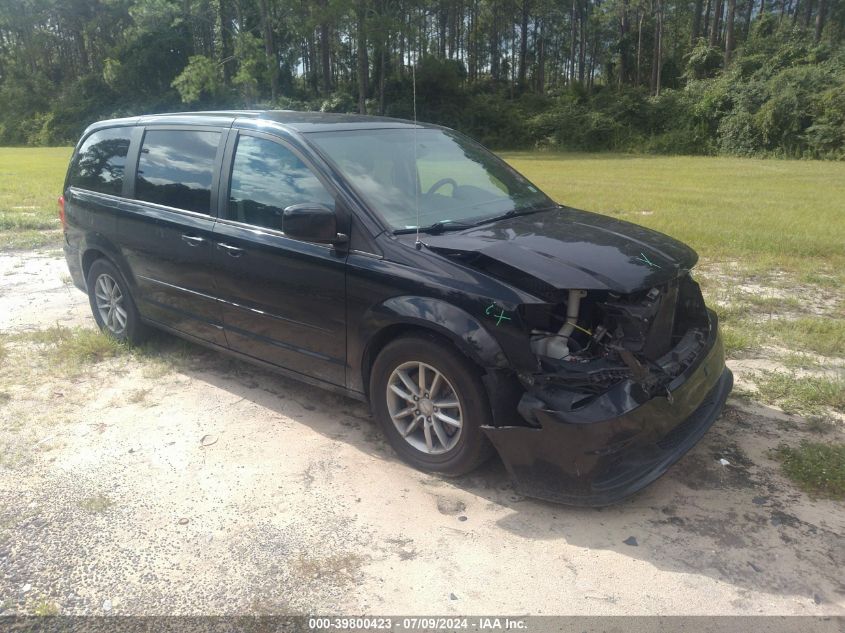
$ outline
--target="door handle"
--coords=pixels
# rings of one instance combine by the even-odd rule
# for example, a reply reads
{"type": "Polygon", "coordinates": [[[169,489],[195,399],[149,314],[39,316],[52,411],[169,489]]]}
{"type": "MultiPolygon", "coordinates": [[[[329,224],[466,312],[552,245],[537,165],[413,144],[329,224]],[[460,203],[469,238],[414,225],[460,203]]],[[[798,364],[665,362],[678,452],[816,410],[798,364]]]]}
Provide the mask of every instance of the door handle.
{"type": "Polygon", "coordinates": [[[187,234],[182,234],[181,239],[190,246],[194,247],[198,246],[202,244],[206,241],[204,237],[195,236],[187,234]]]}
{"type": "Polygon", "coordinates": [[[225,251],[229,255],[233,257],[239,257],[244,254],[244,249],[237,247],[224,243],[218,243],[217,248],[225,251]]]}

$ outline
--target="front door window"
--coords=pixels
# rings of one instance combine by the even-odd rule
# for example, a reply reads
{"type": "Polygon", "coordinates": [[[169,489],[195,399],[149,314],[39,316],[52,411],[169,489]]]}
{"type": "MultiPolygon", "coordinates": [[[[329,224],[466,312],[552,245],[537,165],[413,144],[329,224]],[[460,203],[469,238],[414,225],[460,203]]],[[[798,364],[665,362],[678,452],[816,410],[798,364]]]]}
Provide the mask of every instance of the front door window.
{"type": "Polygon", "coordinates": [[[267,139],[243,135],[238,140],[233,164],[227,214],[227,218],[259,227],[283,231],[283,212],[288,206],[305,203],[316,203],[334,209],[334,199],[313,172],[292,151],[280,144],[267,139]]]}

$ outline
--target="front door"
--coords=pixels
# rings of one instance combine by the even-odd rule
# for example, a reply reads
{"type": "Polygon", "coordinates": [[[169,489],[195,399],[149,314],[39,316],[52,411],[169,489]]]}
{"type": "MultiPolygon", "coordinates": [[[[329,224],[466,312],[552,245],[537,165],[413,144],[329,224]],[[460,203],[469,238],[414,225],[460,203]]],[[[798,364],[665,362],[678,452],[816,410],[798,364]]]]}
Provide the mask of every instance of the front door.
{"type": "Polygon", "coordinates": [[[312,202],[335,208],[335,198],[300,154],[276,137],[253,132],[232,131],[231,168],[221,183],[228,193],[214,229],[216,280],[229,347],[242,353],[335,385],[345,386],[346,337],[345,322],[345,252],[328,245],[298,241],[285,236],[281,213],[290,205],[312,202]]]}

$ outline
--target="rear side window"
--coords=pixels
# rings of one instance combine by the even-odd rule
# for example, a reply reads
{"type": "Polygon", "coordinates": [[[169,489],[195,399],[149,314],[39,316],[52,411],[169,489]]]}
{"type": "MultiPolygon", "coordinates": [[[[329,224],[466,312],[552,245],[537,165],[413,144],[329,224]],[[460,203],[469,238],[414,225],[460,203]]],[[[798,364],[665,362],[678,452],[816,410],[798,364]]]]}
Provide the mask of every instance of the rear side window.
{"type": "Polygon", "coordinates": [[[81,146],[72,166],[69,181],[70,186],[97,192],[120,196],[122,192],[126,159],[129,149],[131,128],[112,128],[98,131],[90,135],[81,146]]]}
{"type": "Polygon", "coordinates": [[[139,160],[135,192],[135,197],[140,200],[205,214],[210,214],[211,190],[214,162],[220,138],[220,132],[178,130],[150,130],[145,133],[139,160]]]}
{"type": "Polygon", "coordinates": [[[290,205],[305,203],[315,203],[334,208],[333,196],[328,192],[313,172],[290,150],[276,142],[249,136],[239,136],[232,171],[227,218],[261,227],[283,230],[282,221],[283,210],[290,205]]]}

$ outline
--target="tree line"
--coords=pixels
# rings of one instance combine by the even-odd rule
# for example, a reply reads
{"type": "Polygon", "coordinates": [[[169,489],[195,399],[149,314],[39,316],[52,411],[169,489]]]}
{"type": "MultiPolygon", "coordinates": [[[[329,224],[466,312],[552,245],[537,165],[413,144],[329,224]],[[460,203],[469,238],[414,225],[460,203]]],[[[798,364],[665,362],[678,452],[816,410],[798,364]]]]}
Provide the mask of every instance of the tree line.
{"type": "Polygon", "coordinates": [[[552,147],[586,149],[627,149],[666,152],[756,154],[840,158],[845,152],[845,0],[0,0],[0,143],[52,144],[72,141],[89,121],[108,116],[179,109],[273,107],[405,116],[412,114],[412,76],[416,77],[420,118],[456,127],[499,147],[552,147]]]}

